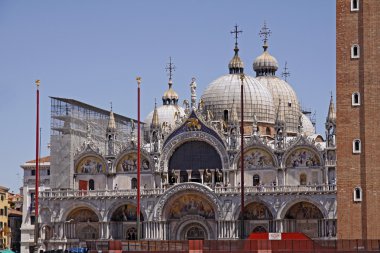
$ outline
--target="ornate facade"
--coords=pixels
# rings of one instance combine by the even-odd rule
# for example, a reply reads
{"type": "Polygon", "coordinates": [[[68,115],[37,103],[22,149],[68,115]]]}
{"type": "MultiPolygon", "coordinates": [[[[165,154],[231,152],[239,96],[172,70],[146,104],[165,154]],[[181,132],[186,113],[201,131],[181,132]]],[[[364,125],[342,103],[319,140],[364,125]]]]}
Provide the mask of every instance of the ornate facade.
{"type": "MultiPolygon", "coordinates": [[[[288,83],[276,76],[277,62],[273,56],[269,56],[266,33],[264,43],[264,56],[259,56],[254,62],[255,78],[244,73],[244,65],[239,58],[237,40],[235,46],[235,54],[229,65],[229,73],[210,84],[201,99],[197,101],[195,78],[190,83],[191,101],[184,100],[184,108],[179,106],[179,96],[173,89],[172,75],[169,80],[169,90],[164,93],[162,106],[154,108],[145,121],[141,153],[141,239],[146,240],[220,239],[236,239],[247,236],[253,232],[301,232],[313,238],[331,239],[336,237],[335,138],[335,111],[330,111],[326,121],[330,123],[325,142],[321,135],[315,134],[310,119],[303,115],[296,94],[288,83]],[[240,84],[244,86],[244,132],[240,128],[240,84]],[[242,137],[244,144],[244,182],[240,181],[240,141],[242,137]],[[244,183],[245,207],[242,215],[240,203],[240,187],[244,183]],[[244,235],[240,234],[241,218],[243,214],[244,220],[244,235]]],[[[40,192],[40,221],[41,247],[45,249],[65,248],[78,245],[87,240],[106,240],[111,239],[132,240],[137,238],[136,218],[137,153],[135,121],[73,100],[52,97],[51,175],[51,188],[40,192]]]]}

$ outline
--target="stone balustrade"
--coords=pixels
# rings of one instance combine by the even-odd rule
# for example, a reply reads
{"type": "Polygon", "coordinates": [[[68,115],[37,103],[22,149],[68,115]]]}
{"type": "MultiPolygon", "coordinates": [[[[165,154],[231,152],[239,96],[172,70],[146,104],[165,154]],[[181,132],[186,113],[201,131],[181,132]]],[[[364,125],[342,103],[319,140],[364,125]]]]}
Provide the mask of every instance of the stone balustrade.
{"type": "MultiPolygon", "coordinates": [[[[69,190],[45,190],[40,192],[39,197],[42,199],[71,199],[78,198],[82,199],[93,198],[112,198],[125,197],[133,199],[136,198],[137,193],[136,189],[101,190],[69,190]]],[[[336,185],[302,185],[298,186],[246,186],[244,190],[246,195],[247,194],[253,193],[258,195],[279,194],[315,194],[336,193],[336,185]]],[[[240,186],[235,187],[210,187],[211,191],[218,195],[231,195],[240,194],[241,190],[240,186]]],[[[171,186],[165,188],[145,189],[141,189],[141,197],[153,197],[163,195],[171,186]]]]}

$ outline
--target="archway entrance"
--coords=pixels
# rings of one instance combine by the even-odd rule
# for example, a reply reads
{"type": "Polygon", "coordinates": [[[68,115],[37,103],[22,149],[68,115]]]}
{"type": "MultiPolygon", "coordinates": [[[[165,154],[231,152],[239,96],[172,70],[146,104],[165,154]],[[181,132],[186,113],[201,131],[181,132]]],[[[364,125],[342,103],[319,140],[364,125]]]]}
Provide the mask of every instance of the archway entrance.
{"type": "Polygon", "coordinates": [[[285,218],[285,224],[284,228],[286,232],[298,232],[303,233],[312,238],[322,237],[323,233],[323,215],[319,208],[313,204],[308,202],[299,202],[291,207],[286,213],[285,218]]]}
{"type": "Polygon", "coordinates": [[[68,239],[93,240],[99,238],[99,219],[96,213],[92,210],[86,207],[80,207],[70,212],[66,219],[65,223],[63,224],[65,237],[68,239]]]}
{"type": "Polygon", "coordinates": [[[187,227],[184,234],[185,236],[184,240],[203,240],[208,239],[206,230],[201,226],[197,224],[192,224],[187,227]]]}
{"type": "Polygon", "coordinates": [[[178,196],[174,196],[165,204],[164,208],[163,217],[166,221],[168,226],[168,240],[191,240],[214,239],[214,235],[216,234],[216,208],[211,200],[207,199],[202,193],[191,191],[188,193],[183,193],[178,196]]]}
{"type": "Polygon", "coordinates": [[[253,202],[244,207],[244,219],[245,221],[244,228],[245,233],[251,233],[274,232],[275,230],[273,219],[273,216],[271,212],[267,206],[262,203],[257,202],[253,202]]]}
{"type": "MultiPolygon", "coordinates": [[[[123,240],[136,240],[137,238],[136,220],[137,220],[136,210],[136,206],[132,204],[125,204],[120,206],[112,213],[110,225],[110,234],[113,239],[123,240]]],[[[140,211],[140,221],[145,221],[142,214],[140,211]]]]}

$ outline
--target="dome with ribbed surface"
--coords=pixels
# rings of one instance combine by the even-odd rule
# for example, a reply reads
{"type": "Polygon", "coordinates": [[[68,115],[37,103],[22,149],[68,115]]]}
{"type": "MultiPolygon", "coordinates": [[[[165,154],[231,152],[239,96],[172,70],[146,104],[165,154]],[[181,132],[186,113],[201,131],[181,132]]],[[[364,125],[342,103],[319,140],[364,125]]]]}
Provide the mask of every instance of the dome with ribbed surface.
{"type": "MultiPolygon", "coordinates": [[[[206,111],[209,110],[213,113],[215,120],[224,120],[225,110],[230,114],[232,111],[234,105],[240,121],[241,108],[240,106],[241,96],[240,92],[241,88],[241,80],[239,74],[228,74],[230,75],[225,75],[213,81],[208,87],[202,96],[206,111]]],[[[255,114],[258,122],[269,123],[274,124],[275,116],[275,111],[272,97],[268,89],[253,77],[246,75],[244,81],[244,122],[253,122],[255,114]]]]}
{"type": "Polygon", "coordinates": [[[284,111],[286,127],[286,132],[295,134],[298,133],[299,119],[301,111],[297,96],[295,92],[291,86],[285,81],[275,76],[259,76],[254,79],[259,81],[263,86],[267,88],[272,96],[274,105],[278,105],[276,107],[281,103],[280,110],[284,111]]]}
{"type": "Polygon", "coordinates": [[[278,67],[278,63],[276,59],[276,58],[271,55],[270,55],[268,51],[264,51],[261,55],[256,58],[253,64],[253,67],[254,71],[258,72],[261,74],[263,74],[269,72],[277,71],[278,67]]]}
{"type": "MultiPolygon", "coordinates": [[[[181,117],[185,115],[184,109],[180,106],[179,105],[167,104],[169,105],[164,105],[160,106],[155,109],[157,113],[159,124],[161,127],[164,122],[167,122],[174,130],[175,124],[175,114],[179,112],[181,117]]],[[[154,112],[154,110],[148,114],[144,121],[145,122],[147,127],[149,128],[151,126],[153,118],[154,112]]]]}

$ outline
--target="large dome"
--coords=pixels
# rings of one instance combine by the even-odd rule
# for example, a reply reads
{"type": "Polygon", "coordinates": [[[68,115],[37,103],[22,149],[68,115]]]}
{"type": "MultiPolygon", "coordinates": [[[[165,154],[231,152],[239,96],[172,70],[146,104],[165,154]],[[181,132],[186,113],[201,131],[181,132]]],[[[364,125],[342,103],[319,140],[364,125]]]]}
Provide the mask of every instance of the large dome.
{"type": "MultiPolygon", "coordinates": [[[[230,75],[225,75],[213,81],[207,88],[202,97],[204,103],[205,109],[210,110],[213,114],[215,119],[223,119],[225,115],[225,111],[228,110],[229,115],[234,105],[239,116],[240,116],[240,98],[241,82],[239,74],[228,74],[230,75]]],[[[254,115],[256,116],[257,122],[268,123],[274,124],[275,119],[275,109],[272,97],[268,89],[253,77],[246,75],[244,81],[244,122],[254,122],[254,115]]]]}
{"type": "Polygon", "coordinates": [[[268,89],[272,96],[276,109],[281,101],[280,109],[284,111],[286,126],[286,132],[295,134],[298,133],[299,119],[301,112],[299,103],[295,92],[289,84],[283,80],[275,76],[259,76],[255,78],[268,89]]]}
{"type": "MultiPolygon", "coordinates": [[[[175,126],[175,115],[178,111],[179,112],[181,117],[185,115],[184,109],[181,106],[172,104],[167,104],[169,105],[163,105],[156,108],[158,117],[159,125],[162,126],[162,123],[167,122],[173,129],[175,126]]],[[[144,121],[146,124],[147,128],[150,128],[151,123],[153,118],[154,110],[148,114],[144,121]]]]}

